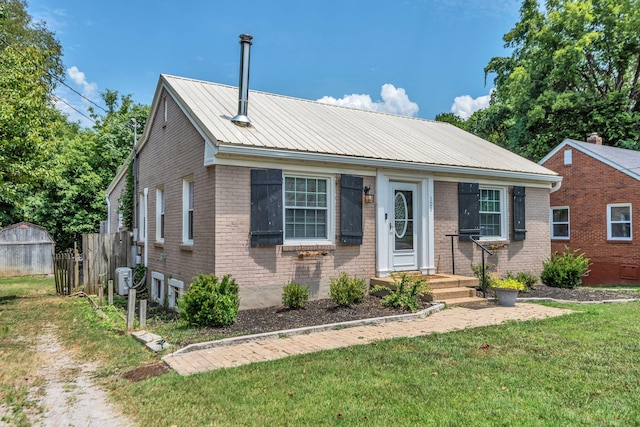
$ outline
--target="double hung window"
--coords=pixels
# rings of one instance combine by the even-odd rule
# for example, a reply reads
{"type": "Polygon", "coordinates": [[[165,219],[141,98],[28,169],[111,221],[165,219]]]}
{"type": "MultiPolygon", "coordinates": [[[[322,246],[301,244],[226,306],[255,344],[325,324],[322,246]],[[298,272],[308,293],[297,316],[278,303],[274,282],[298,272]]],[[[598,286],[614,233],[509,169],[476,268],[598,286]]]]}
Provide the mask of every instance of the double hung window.
{"type": "Polygon", "coordinates": [[[329,219],[330,215],[329,208],[330,192],[329,179],[323,178],[292,176],[284,176],[284,207],[285,241],[327,241],[330,237],[329,233],[330,225],[329,219]]]}

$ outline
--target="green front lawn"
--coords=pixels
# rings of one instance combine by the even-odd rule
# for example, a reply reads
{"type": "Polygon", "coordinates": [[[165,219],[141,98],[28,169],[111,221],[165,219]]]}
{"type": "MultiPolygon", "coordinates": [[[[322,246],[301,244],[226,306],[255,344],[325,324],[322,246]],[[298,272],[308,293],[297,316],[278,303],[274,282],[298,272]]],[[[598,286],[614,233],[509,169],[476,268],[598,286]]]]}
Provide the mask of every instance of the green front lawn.
{"type": "MultiPolygon", "coordinates": [[[[10,327],[0,330],[3,345],[24,333],[22,329],[11,325],[26,324],[29,335],[43,322],[55,322],[58,326],[59,338],[75,351],[79,359],[96,357],[101,361],[98,380],[109,389],[114,400],[131,419],[144,426],[259,425],[281,426],[318,425],[441,425],[445,426],[520,425],[571,426],[576,425],[640,425],[640,302],[609,304],[561,305],[581,312],[575,314],[539,321],[518,322],[409,339],[396,339],[184,377],[171,373],[134,383],[122,378],[121,374],[141,364],[157,358],[120,331],[115,323],[96,317],[87,303],[79,299],[57,297],[38,288],[41,284],[8,287],[0,279],[0,321],[10,327]],[[41,312],[27,317],[23,312],[36,305],[41,312]]],[[[0,353],[0,365],[17,354],[13,351],[0,353]]],[[[6,396],[11,374],[0,377],[6,396]]]]}

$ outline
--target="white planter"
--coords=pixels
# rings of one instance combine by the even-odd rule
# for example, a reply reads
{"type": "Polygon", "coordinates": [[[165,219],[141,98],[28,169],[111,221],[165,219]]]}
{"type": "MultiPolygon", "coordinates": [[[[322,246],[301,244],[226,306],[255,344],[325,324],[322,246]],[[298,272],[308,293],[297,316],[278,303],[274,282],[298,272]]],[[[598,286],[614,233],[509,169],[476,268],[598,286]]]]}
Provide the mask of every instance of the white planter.
{"type": "Polygon", "coordinates": [[[495,288],[496,296],[498,305],[507,307],[511,307],[515,306],[517,298],[519,291],[515,289],[495,288]]]}

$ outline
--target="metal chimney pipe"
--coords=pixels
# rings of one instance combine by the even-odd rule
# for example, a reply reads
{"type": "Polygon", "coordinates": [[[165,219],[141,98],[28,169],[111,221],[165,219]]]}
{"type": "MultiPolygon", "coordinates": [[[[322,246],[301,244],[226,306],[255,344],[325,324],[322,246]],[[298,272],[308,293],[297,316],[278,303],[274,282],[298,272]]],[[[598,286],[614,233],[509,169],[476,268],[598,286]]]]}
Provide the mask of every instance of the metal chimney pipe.
{"type": "Polygon", "coordinates": [[[250,126],[251,121],[247,115],[248,107],[249,85],[249,74],[250,52],[251,41],[253,37],[247,34],[241,34],[240,37],[241,51],[241,55],[239,83],[239,91],[238,114],[230,120],[235,124],[242,127],[250,126]]]}

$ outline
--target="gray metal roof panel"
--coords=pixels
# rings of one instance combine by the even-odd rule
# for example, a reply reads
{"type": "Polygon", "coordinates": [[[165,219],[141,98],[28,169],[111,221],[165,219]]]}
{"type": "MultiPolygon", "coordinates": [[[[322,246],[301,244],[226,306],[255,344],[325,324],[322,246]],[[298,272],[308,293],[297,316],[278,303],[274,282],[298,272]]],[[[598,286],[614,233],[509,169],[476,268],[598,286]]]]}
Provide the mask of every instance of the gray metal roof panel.
{"type": "Polygon", "coordinates": [[[544,175],[557,175],[556,173],[494,144],[447,123],[337,106],[250,90],[248,114],[253,126],[244,128],[234,125],[230,119],[237,113],[238,91],[236,87],[172,76],[162,75],[161,79],[216,145],[233,145],[325,154],[331,154],[383,160],[519,172],[544,175]]]}

